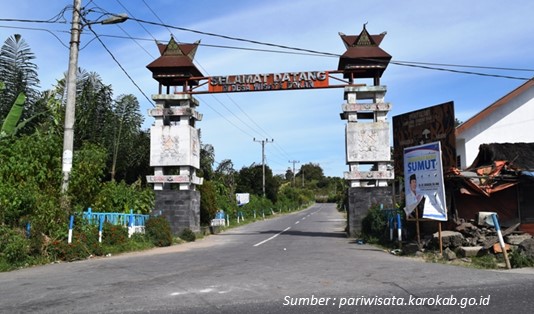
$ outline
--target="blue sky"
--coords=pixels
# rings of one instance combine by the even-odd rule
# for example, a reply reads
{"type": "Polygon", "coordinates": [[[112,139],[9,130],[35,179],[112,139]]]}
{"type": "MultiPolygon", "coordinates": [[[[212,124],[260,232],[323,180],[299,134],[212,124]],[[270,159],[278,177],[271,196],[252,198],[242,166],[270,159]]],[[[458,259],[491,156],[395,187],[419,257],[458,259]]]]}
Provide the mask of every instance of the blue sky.
{"type": "MultiPolygon", "coordinates": [[[[365,23],[370,34],[388,33],[380,46],[397,61],[403,61],[507,68],[534,69],[534,26],[531,15],[534,10],[534,2],[530,1],[457,0],[447,1],[325,0],[263,1],[81,0],[86,8],[99,8],[111,13],[126,13],[138,19],[206,32],[306,49],[342,54],[346,50],[337,32],[358,35],[365,23]]],[[[231,159],[236,169],[261,162],[261,145],[252,139],[274,139],[273,143],[266,144],[266,161],[276,174],[285,173],[292,159],[300,161],[295,167],[311,162],[319,164],[327,176],[342,176],[346,170],[344,130],[346,122],[339,117],[343,100],[343,89],[312,90],[198,95],[203,120],[196,125],[202,130],[202,142],[214,145],[216,161],[231,159]]],[[[140,102],[145,119],[144,127],[148,129],[154,120],[145,113],[153,106],[149,96],[157,93],[158,85],[145,66],[159,56],[154,40],[168,42],[171,32],[177,41],[189,43],[200,39],[202,44],[265,49],[273,48],[131,21],[117,25],[94,25],[93,30],[101,36],[104,43],[143,92],[137,89],[102,46],[86,28],[82,34],[79,66],[88,71],[97,72],[105,83],[112,85],[115,97],[124,94],[134,94],[140,102]]],[[[454,101],[457,119],[464,121],[522,84],[521,80],[462,74],[389,64],[380,82],[388,88],[385,100],[394,105],[389,117],[445,102],[454,101]]],[[[206,75],[220,75],[337,70],[338,58],[229,49],[200,46],[195,57],[196,66],[206,75]]],[[[71,7],[65,11],[63,24],[0,22],[0,38],[1,42],[19,32],[35,54],[42,89],[49,89],[67,71],[70,21],[72,12],[71,7]],[[49,30],[17,29],[8,27],[39,28],[49,30]]],[[[50,20],[68,6],[72,6],[72,1],[3,0],[0,19],[50,20]]],[[[460,70],[527,78],[532,77],[532,71],[508,71],[478,68],[454,68],[460,70]]],[[[96,20],[100,15],[93,13],[87,17],[96,20]]]]}

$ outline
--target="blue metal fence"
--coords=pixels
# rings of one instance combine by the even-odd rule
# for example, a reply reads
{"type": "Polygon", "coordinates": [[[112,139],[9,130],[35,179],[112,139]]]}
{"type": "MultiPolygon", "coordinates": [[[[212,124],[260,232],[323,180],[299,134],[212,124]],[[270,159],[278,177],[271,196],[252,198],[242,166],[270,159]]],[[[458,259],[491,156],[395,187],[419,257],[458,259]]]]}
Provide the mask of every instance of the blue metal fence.
{"type": "Polygon", "coordinates": [[[114,225],[133,226],[140,226],[144,227],[146,221],[150,215],[134,214],[132,208],[129,213],[112,213],[96,212],[92,212],[92,208],[88,208],[87,212],[84,212],[82,217],[90,223],[98,223],[102,220],[104,222],[108,222],[114,225]]]}

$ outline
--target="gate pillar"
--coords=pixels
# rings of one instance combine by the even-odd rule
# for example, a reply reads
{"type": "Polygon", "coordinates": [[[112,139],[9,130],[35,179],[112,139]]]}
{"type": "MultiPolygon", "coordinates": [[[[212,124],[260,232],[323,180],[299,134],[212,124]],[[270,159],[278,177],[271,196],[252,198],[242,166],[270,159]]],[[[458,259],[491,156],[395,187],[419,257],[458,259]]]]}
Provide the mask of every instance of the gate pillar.
{"type": "Polygon", "coordinates": [[[196,232],[200,231],[200,194],[196,189],[196,185],[202,184],[202,179],[195,175],[200,166],[200,146],[199,133],[195,126],[196,121],[201,120],[202,115],[195,110],[199,102],[189,94],[158,94],[151,96],[156,103],[156,108],[149,110],[149,115],[156,119],[151,129],[150,165],[154,168],[154,176],[147,176],[147,182],[154,184],[155,195],[156,199],[153,214],[166,217],[169,221],[174,234],[179,234],[183,229],[188,228],[196,232]]]}
{"type": "Polygon", "coordinates": [[[392,205],[392,194],[388,184],[394,177],[391,158],[391,152],[389,131],[390,127],[387,118],[387,114],[391,109],[391,104],[384,102],[384,97],[387,90],[386,86],[380,85],[380,79],[390,60],[391,56],[379,47],[386,33],[375,35],[369,35],[365,25],[359,35],[347,35],[340,33],[341,38],[347,50],[339,59],[338,70],[343,71],[344,77],[348,79],[350,84],[345,87],[344,92],[345,102],[342,107],[341,119],[347,120],[345,133],[346,143],[346,162],[349,167],[349,171],[344,173],[344,178],[349,184],[348,198],[347,223],[349,236],[355,237],[360,234],[362,221],[371,207],[381,204],[387,208],[392,205]],[[353,85],[355,79],[372,79],[374,85],[353,85]]]}

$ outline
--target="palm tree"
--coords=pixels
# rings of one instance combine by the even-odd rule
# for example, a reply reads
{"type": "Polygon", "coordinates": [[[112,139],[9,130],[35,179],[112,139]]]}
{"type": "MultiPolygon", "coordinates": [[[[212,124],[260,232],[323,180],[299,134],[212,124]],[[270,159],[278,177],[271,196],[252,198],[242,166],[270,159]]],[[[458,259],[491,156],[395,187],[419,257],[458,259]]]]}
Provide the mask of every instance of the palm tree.
{"type": "Polygon", "coordinates": [[[27,104],[24,112],[22,116],[23,119],[34,115],[37,109],[32,106],[40,93],[36,90],[39,86],[39,81],[37,73],[37,65],[32,62],[35,57],[27,43],[22,38],[20,34],[15,34],[6,40],[0,50],[0,77],[4,83],[4,90],[0,92],[0,117],[5,117],[11,108],[17,97],[20,93],[24,93],[27,98],[27,104]]]}
{"type": "Polygon", "coordinates": [[[114,102],[113,109],[113,117],[116,121],[111,124],[113,131],[112,163],[111,170],[111,180],[114,180],[117,170],[117,159],[120,151],[124,153],[121,158],[124,171],[132,165],[129,164],[137,162],[128,157],[137,149],[133,145],[137,144],[136,139],[143,121],[143,117],[139,112],[139,103],[137,99],[134,95],[128,94],[130,95],[122,95],[114,102]]]}

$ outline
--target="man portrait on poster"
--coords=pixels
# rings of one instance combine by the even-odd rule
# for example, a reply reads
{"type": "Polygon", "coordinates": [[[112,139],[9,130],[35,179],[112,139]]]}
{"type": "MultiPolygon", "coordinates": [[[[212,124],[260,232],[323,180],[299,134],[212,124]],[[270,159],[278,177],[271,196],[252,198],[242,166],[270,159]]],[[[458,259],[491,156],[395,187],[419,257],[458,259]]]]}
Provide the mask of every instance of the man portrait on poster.
{"type": "Polygon", "coordinates": [[[423,198],[423,197],[420,193],[417,188],[417,180],[416,175],[415,173],[410,175],[409,180],[409,190],[406,194],[406,204],[405,211],[407,216],[408,216],[412,215],[415,209],[420,203],[423,198]]]}

